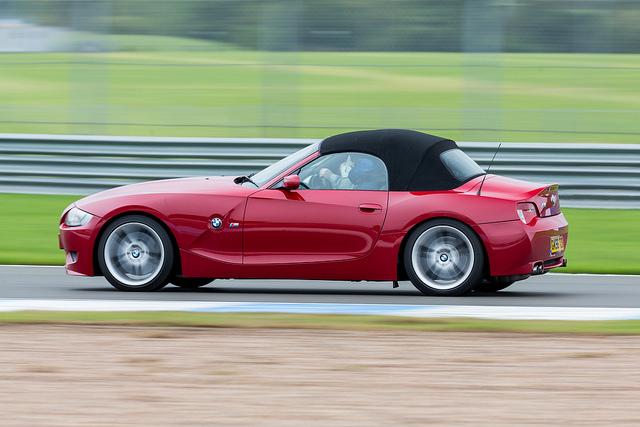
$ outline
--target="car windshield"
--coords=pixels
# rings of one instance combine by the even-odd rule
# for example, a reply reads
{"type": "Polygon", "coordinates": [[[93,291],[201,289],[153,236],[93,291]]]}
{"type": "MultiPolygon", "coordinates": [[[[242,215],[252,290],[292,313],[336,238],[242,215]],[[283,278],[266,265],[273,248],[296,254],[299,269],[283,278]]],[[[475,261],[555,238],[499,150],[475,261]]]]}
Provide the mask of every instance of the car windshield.
{"type": "Polygon", "coordinates": [[[247,184],[251,185],[255,184],[257,187],[261,187],[277,176],[315,152],[318,151],[320,142],[318,142],[304,148],[269,166],[256,174],[249,176],[252,181],[245,181],[243,185],[247,184]]]}
{"type": "Polygon", "coordinates": [[[461,150],[456,148],[457,149],[451,149],[444,152],[440,155],[441,160],[453,176],[458,180],[464,182],[476,176],[485,174],[485,172],[477,163],[461,150]]]}

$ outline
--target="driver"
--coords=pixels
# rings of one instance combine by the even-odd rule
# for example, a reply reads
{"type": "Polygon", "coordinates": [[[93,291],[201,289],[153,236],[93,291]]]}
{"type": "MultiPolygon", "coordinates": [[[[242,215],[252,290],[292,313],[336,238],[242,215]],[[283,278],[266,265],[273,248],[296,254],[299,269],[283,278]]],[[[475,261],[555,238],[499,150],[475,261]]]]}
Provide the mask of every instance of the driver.
{"type": "MultiPolygon", "coordinates": [[[[320,177],[328,180],[331,184],[332,188],[337,189],[363,189],[361,190],[377,189],[375,184],[371,179],[371,173],[374,171],[375,167],[372,161],[367,159],[363,159],[343,174],[347,176],[341,176],[334,173],[329,168],[322,168],[319,173],[320,177]]],[[[343,168],[344,163],[341,167],[341,172],[349,166],[347,165],[343,168]]]]}

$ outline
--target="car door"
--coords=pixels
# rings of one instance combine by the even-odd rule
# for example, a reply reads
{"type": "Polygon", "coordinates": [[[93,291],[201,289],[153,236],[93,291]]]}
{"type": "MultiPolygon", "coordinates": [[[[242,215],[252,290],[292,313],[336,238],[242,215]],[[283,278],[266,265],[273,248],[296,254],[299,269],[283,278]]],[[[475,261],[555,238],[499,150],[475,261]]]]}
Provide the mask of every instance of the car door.
{"type": "MultiPolygon", "coordinates": [[[[350,260],[365,256],[372,250],[379,236],[386,216],[388,197],[386,168],[380,159],[362,153],[339,153],[320,157],[314,160],[299,171],[302,186],[295,190],[284,189],[279,184],[252,194],[248,199],[245,214],[243,238],[244,264],[286,264],[350,260]],[[375,164],[376,169],[367,171],[370,178],[368,182],[359,181],[359,185],[347,186],[348,169],[358,169],[353,160],[361,165],[364,159],[375,164]],[[323,169],[330,170],[333,180],[319,178],[319,174],[323,169]]],[[[324,172],[328,178],[330,173],[324,172]]]]}

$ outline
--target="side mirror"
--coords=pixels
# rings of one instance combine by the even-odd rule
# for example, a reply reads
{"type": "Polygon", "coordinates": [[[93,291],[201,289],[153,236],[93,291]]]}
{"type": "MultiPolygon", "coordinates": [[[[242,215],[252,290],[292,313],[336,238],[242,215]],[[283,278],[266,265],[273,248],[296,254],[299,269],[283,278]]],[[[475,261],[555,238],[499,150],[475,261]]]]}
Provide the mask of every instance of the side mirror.
{"type": "Polygon", "coordinates": [[[297,190],[300,186],[300,180],[298,175],[289,175],[291,176],[286,176],[283,180],[283,187],[287,190],[297,190]]]}

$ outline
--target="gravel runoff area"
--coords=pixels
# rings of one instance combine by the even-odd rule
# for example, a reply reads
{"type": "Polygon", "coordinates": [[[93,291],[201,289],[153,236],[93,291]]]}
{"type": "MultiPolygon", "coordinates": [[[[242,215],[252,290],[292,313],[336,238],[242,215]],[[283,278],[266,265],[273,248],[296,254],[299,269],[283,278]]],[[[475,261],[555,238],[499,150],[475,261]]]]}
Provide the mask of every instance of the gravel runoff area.
{"type": "Polygon", "coordinates": [[[2,324],[0,330],[0,418],[2,426],[140,426],[163,425],[221,426],[247,425],[292,426],[455,425],[640,425],[640,336],[602,336],[453,332],[377,332],[277,329],[181,328],[2,324]]]}

